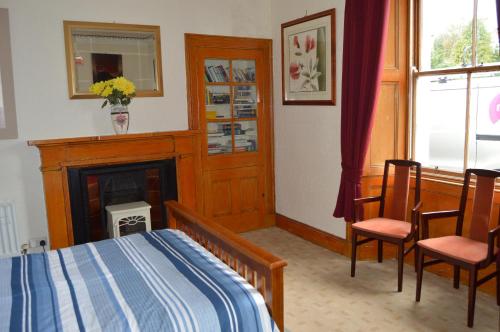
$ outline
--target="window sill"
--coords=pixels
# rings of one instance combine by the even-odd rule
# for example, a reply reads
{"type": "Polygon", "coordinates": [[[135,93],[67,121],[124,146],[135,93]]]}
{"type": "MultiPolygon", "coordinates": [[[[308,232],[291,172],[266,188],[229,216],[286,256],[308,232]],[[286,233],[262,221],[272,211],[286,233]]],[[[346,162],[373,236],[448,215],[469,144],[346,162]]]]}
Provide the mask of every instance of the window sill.
{"type": "MultiPolygon", "coordinates": [[[[449,171],[439,170],[428,168],[422,167],[422,180],[426,180],[445,184],[459,186],[463,186],[464,173],[460,172],[453,172],[449,171]]],[[[495,186],[495,192],[500,192],[500,179],[497,179],[495,186]]],[[[475,179],[471,177],[471,186],[475,188],[475,179]]]]}

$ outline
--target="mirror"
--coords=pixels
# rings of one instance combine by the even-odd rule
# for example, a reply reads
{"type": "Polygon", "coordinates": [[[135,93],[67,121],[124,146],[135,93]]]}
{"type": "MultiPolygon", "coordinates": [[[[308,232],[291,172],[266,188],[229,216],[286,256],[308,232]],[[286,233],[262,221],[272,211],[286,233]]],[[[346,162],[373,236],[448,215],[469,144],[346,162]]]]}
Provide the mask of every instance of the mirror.
{"type": "Polygon", "coordinates": [[[108,23],[103,23],[64,21],[64,25],[69,94],[71,99],[92,98],[100,98],[89,92],[90,85],[96,82],[107,80],[121,75],[135,83],[137,97],[163,96],[162,69],[160,35],[160,26],[154,26],[108,23]]]}
{"type": "Polygon", "coordinates": [[[8,9],[0,8],[0,139],[12,139],[18,137],[15,107],[12,61],[10,37],[8,9]]]}

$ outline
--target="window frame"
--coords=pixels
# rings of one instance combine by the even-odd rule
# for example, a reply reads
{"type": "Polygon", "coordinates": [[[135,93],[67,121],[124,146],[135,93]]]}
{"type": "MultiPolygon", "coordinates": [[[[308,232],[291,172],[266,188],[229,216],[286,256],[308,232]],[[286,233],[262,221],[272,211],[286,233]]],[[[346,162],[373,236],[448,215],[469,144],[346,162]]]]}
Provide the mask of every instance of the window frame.
{"type": "MultiPolygon", "coordinates": [[[[500,71],[500,64],[478,65],[476,61],[477,21],[477,10],[479,0],[472,0],[474,7],[472,26],[472,48],[471,65],[464,67],[437,69],[421,70],[421,66],[420,45],[422,45],[421,35],[422,21],[421,16],[422,4],[422,0],[409,0],[413,2],[409,7],[413,10],[410,14],[412,20],[411,27],[413,38],[413,42],[410,41],[410,63],[412,63],[410,73],[410,88],[409,93],[411,101],[409,105],[410,109],[408,141],[408,145],[409,157],[415,161],[416,123],[417,87],[417,81],[420,77],[441,75],[462,74],[467,75],[466,107],[465,132],[463,151],[463,166],[461,172],[429,167],[428,165],[422,165],[422,175],[429,179],[449,183],[462,183],[464,174],[468,166],[469,134],[471,105],[470,100],[472,91],[471,86],[472,75],[478,73],[500,71]]],[[[500,181],[498,181],[496,187],[500,191],[500,181]]]]}

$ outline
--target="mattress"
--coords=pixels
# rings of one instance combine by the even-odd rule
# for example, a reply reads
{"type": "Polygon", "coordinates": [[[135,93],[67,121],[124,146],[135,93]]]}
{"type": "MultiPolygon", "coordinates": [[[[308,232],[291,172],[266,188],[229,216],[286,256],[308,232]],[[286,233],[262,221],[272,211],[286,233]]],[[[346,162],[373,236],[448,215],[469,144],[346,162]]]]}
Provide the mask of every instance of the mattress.
{"type": "Polygon", "coordinates": [[[260,293],[235,272],[185,234],[177,230],[160,230],[147,233],[143,233],[41,253],[0,260],[0,331],[227,331],[277,331],[260,293]]]}

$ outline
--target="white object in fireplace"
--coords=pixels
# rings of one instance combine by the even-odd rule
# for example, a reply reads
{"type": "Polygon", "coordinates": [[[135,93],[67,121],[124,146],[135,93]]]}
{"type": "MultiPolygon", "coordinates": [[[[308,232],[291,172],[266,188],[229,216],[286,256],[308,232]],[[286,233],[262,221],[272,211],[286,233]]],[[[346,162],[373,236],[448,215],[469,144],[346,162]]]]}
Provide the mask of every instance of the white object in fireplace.
{"type": "Polygon", "coordinates": [[[135,202],[120,204],[106,206],[107,216],[107,223],[108,233],[110,238],[115,238],[131,233],[124,230],[137,226],[142,230],[151,231],[151,223],[150,212],[151,206],[147,203],[143,201],[135,202]],[[144,227],[140,227],[142,223],[144,227]]]}

